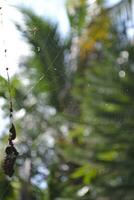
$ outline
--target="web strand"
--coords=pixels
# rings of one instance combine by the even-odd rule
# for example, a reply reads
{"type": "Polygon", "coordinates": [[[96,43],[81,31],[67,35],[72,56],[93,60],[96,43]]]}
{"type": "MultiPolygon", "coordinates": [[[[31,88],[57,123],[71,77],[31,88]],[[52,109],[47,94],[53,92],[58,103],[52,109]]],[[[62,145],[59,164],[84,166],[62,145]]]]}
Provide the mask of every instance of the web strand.
{"type": "MultiPolygon", "coordinates": [[[[16,130],[14,125],[12,121],[13,117],[13,106],[12,99],[11,86],[9,73],[8,71],[9,69],[7,65],[7,49],[5,44],[5,40],[3,37],[3,41],[4,55],[5,62],[4,64],[7,75],[7,83],[9,95],[9,105],[10,121],[10,127],[9,132],[8,145],[5,150],[5,154],[6,154],[3,165],[3,169],[6,176],[7,175],[8,177],[12,177],[14,173],[14,166],[16,159],[18,155],[18,153],[15,147],[14,146],[13,140],[15,140],[16,136],[16,130]]],[[[1,25],[4,31],[3,15],[2,11],[2,7],[0,7],[0,12],[1,20],[0,18],[1,24],[1,25]]]]}

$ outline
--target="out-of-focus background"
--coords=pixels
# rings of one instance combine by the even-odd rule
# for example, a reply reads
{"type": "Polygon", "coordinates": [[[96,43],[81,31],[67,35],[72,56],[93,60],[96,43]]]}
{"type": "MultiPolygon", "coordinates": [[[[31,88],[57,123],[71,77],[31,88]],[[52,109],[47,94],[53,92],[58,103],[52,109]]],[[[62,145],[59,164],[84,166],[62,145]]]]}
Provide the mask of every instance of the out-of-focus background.
{"type": "Polygon", "coordinates": [[[134,194],[134,84],[134,0],[37,0],[34,1],[0,0],[0,8],[0,117],[0,200],[114,200],[134,200],[134,194]],[[14,123],[16,127],[17,135],[15,142],[15,146],[19,152],[19,156],[16,162],[14,177],[10,178],[6,177],[3,172],[2,165],[5,155],[5,148],[8,142],[8,137],[10,124],[9,117],[9,96],[7,84],[6,69],[8,66],[11,79],[11,89],[13,98],[14,114],[14,123]],[[5,58],[4,52],[7,48],[7,54],[5,58]]]}

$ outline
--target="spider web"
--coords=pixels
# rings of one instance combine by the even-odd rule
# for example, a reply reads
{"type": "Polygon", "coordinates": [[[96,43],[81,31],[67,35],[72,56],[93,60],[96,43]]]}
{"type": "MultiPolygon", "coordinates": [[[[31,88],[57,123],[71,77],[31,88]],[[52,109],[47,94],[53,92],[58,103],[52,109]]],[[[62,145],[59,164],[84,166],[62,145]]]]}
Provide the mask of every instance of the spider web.
{"type": "MultiPolygon", "coordinates": [[[[32,92],[39,83],[40,85],[41,80],[42,82],[45,77],[45,74],[42,74],[38,80],[37,80],[33,86],[31,86],[31,87],[24,96],[24,100],[31,92],[32,94],[32,92]]],[[[5,186],[5,191],[4,189],[3,193],[0,194],[0,200],[6,199],[5,198],[5,197],[9,189],[10,185],[10,181],[12,181],[12,179],[9,179],[8,185],[5,186]]],[[[52,65],[53,67],[55,63],[58,58],[61,54],[63,50],[63,48],[61,51],[57,52],[57,54],[53,60],[52,61],[49,67],[48,66],[48,72],[52,67],[52,65]]],[[[4,55],[3,64],[1,65],[8,66],[7,61],[7,56],[4,55]]],[[[6,43],[4,39],[3,42],[3,49],[6,49],[6,43]]],[[[17,105],[18,103],[20,107],[23,107],[23,105],[21,105],[18,101],[17,102],[15,98],[14,100],[17,105]]],[[[48,36],[49,38],[50,33],[49,31],[47,38],[48,36]]],[[[47,71],[45,72],[46,74],[47,72],[47,71]]],[[[13,85],[12,86],[13,88],[13,85]]],[[[21,141],[21,138],[20,139],[21,141]]]]}

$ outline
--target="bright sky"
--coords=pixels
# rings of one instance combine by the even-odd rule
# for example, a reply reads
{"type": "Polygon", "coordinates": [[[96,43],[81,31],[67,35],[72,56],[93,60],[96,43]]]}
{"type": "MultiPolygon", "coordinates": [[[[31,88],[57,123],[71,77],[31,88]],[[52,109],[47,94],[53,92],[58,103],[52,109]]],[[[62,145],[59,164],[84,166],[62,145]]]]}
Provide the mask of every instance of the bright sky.
{"type": "Polygon", "coordinates": [[[122,0],[106,0],[106,4],[111,6],[119,2],[120,1],[122,0]]]}
{"type": "Polygon", "coordinates": [[[25,43],[20,34],[16,29],[14,25],[13,21],[18,21],[21,25],[23,22],[23,18],[19,12],[13,7],[17,5],[18,5],[33,9],[38,15],[45,16],[47,19],[49,16],[54,23],[55,21],[59,22],[59,29],[63,32],[61,33],[65,35],[67,33],[69,25],[68,23],[67,16],[65,10],[64,0],[34,0],[36,1],[31,0],[25,1],[27,0],[10,0],[4,1],[6,0],[0,0],[0,6],[2,6],[3,20],[3,25],[0,24],[0,75],[6,77],[4,66],[5,61],[3,53],[3,50],[6,46],[7,50],[7,66],[9,67],[10,71],[10,75],[14,74],[18,68],[20,55],[21,56],[29,54],[30,50],[28,44],[25,43]],[[5,44],[3,46],[3,40],[5,40],[5,44]]]}

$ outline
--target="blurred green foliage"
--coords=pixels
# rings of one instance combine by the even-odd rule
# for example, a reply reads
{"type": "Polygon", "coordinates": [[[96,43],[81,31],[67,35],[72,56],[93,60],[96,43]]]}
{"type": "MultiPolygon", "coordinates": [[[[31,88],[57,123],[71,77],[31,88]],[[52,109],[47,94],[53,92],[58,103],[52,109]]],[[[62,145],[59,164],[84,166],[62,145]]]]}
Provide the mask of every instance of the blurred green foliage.
{"type": "MultiPolygon", "coordinates": [[[[15,121],[18,137],[16,144],[20,155],[17,161],[15,176],[10,180],[4,176],[1,168],[0,181],[0,200],[11,200],[9,199],[20,200],[98,200],[102,199],[109,200],[133,200],[134,193],[133,189],[134,181],[134,165],[133,161],[134,151],[133,143],[134,139],[133,133],[134,129],[133,116],[134,118],[134,88],[133,84],[134,76],[134,60],[133,56],[134,48],[130,43],[124,32],[119,32],[117,26],[112,21],[109,16],[109,10],[104,7],[103,1],[97,1],[93,14],[87,0],[67,1],[67,7],[68,17],[70,21],[70,35],[64,41],[58,31],[57,26],[43,19],[27,9],[20,8],[25,18],[25,28],[16,23],[16,26],[30,45],[32,51],[32,55],[22,60],[20,64],[20,73],[13,77],[11,81],[14,100],[15,112],[15,121]]],[[[7,82],[0,76],[0,92],[1,98],[8,99],[7,82]]],[[[3,155],[5,145],[7,141],[7,135],[1,135],[1,154],[3,155]]],[[[2,108],[7,113],[8,105],[7,100],[2,108]]]]}

